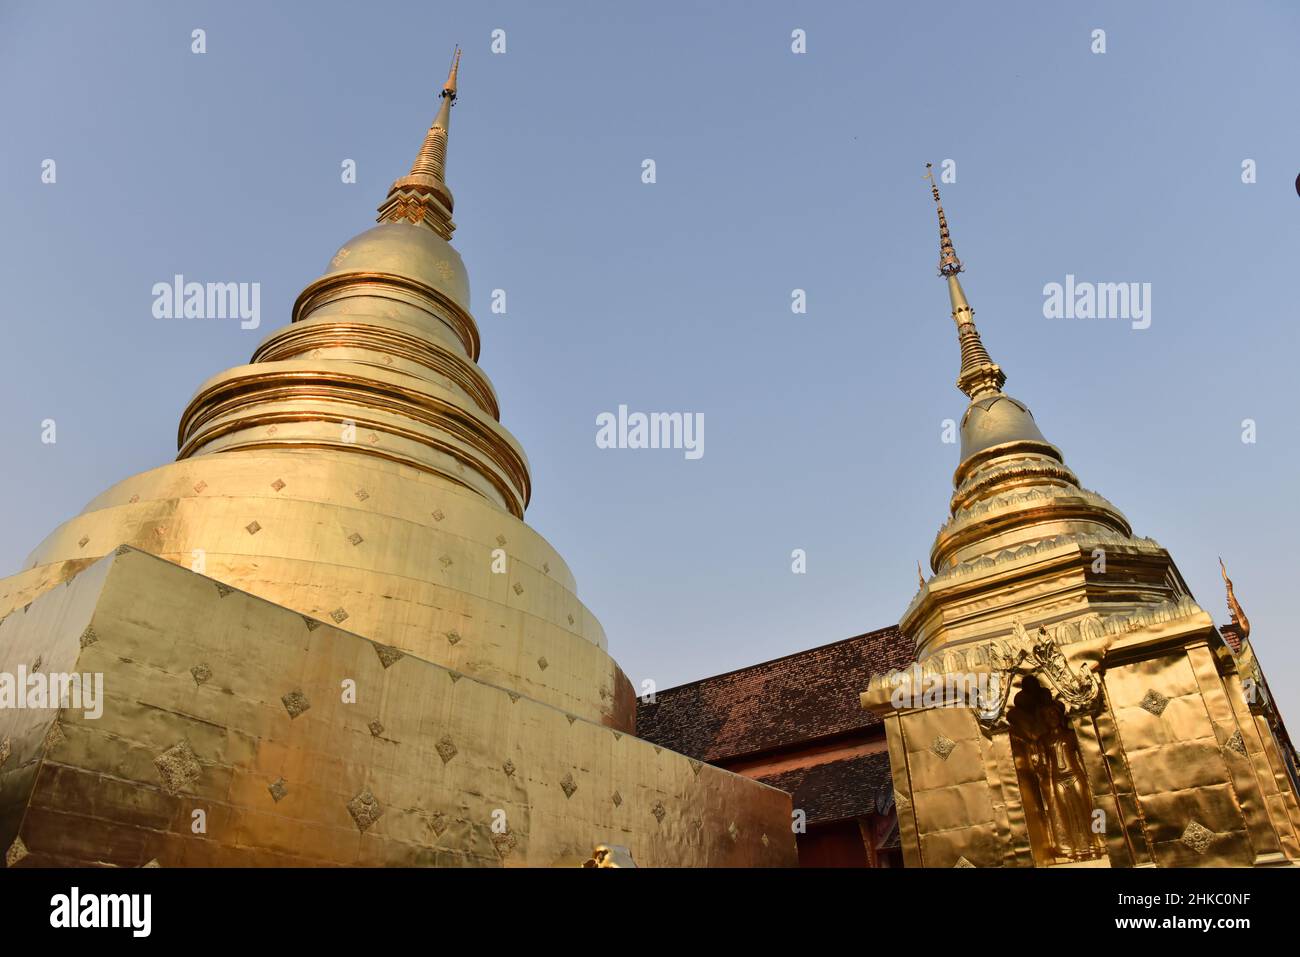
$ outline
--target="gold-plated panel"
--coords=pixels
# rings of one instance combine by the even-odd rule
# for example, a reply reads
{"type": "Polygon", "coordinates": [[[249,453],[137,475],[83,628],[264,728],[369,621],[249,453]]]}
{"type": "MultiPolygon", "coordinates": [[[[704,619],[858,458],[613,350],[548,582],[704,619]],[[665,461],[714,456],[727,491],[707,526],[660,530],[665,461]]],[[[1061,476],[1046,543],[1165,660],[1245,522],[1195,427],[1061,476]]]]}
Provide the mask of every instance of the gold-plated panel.
{"type": "MultiPolygon", "coordinates": [[[[1213,655],[1205,643],[1186,647],[1187,658],[1196,676],[1202,697],[1215,730],[1220,756],[1228,771],[1233,791],[1249,830],[1256,857],[1281,854],[1282,850],[1275,821],[1271,820],[1266,800],[1273,790],[1266,757],[1259,752],[1259,769],[1265,772],[1258,778],[1245,738],[1250,730],[1249,725],[1244,729],[1239,725],[1229,701],[1213,655]]],[[[1287,822],[1283,812],[1282,821],[1287,822]]]]}
{"type": "Polygon", "coordinates": [[[415,657],[383,655],[381,646],[326,623],[310,629],[299,614],[136,551],[124,549],[0,624],[0,668],[13,669],[14,657],[42,649],[54,668],[104,673],[105,705],[98,721],[65,708],[56,740],[40,727],[16,729],[14,721],[33,712],[0,712],[4,735],[20,730],[16,766],[42,761],[32,783],[4,768],[4,843],[20,838],[28,852],[21,864],[206,865],[580,865],[597,841],[626,845],[639,865],[760,866],[795,864],[789,795],[415,657]],[[206,812],[205,831],[192,830],[194,810],[206,812]],[[26,788],[21,814],[14,811],[15,792],[26,788]],[[88,625],[96,637],[82,648],[79,637],[88,625]]]}
{"type": "Polygon", "coordinates": [[[900,838],[900,845],[906,867],[923,867],[920,848],[918,828],[916,822],[907,744],[901,716],[897,713],[885,714],[883,720],[885,730],[900,838]]]}
{"type": "Polygon", "coordinates": [[[1207,707],[1187,655],[1179,651],[1107,670],[1105,678],[1106,688],[1132,774],[1139,805],[1156,860],[1162,867],[1212,863],[1222,866],[1250,866],[1256,858],[1207,707]]]}

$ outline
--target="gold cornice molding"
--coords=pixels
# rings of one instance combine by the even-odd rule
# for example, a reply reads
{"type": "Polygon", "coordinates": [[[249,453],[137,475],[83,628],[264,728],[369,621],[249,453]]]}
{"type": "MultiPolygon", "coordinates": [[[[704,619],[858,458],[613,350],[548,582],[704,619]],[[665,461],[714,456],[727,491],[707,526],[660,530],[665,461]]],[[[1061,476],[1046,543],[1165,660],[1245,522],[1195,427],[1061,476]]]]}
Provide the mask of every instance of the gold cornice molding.
{"type": "MultiPolygon", "coordinates": [[[[443,376],[465,391],[484,413],[499,421],[500,411],[495,392],[489,380],[477,364],[418,335],[391,328],[357,316],[324,316],[306,318],[283,328],[265,340],[253,354],[249,364],[291,360],[313,360],[312,351],[330,349],[349,349],[374,352],[403,359],[443,376]]],[[[378,368],[384,368],[383,360],[370,360],[363,363],[378,368]]],[[[349,357],[346,361],[363,362],[360,358],[349,357]]]]}
{"type": "MultiPolygon", "coordinates": [[[[299,295],[292,309],[291,321],[296,323],[308,317],[315,310],[331,302],[356,296],[376,295],[384,287],[390,287],[414,296],[418,301],[410,303],[420,309],[420,299],[434,304],[447,313],[432,313],[436,318],[441,319],[458,338],[470,359],[478,362],[481,344],[476,323],[468,311],[455,300],[435,287],[412,278],[394,273],[368,271],[327,274],[310,283],[299,295]]],[[[356,315],[349,315],[350,320],[356,321],[356,315]]]]}
{"type": "Polygon", "coordinates": [[[972,472],[956,487],[951,500],[951,511],[955,513],[975,503],[982,493],[1004,485],[1008,488],[1021,487],[1034,484],[1050,484],[1070,488],[1077,488],[1079,484],[1077,476],[1071,469],[1054,459],[1036,456],[1015,457],[1005,463],[972,472]]]}
{"type": "MultiPolygon", "coordinates": [[[[1117,510],[1107,509],[1084,494],[1071,492],[1061,495],[1018,493],[1013,500],[998,503],[977,513],[958,516],[940,528],[930,554],[931,567],[944,570],[956,554],[1004,533],[1023,529],[1032,535],[1035,526],[1066,525],[1091,525],[1111,530],[1126,538],[1131,536],[1131,528],[1117,510]]],[[[1007,547],[993,544],[989,550],[995,552],[1007,551],[1007,547]]],[[[966,559],[960,564],[978,559],[966,559]]]]}
{"type": "MultiPolygon", "coordinates": [[[[511,511],[522,517],[532,492],[526,455],[511,434],[493,418],[422,389],[411,388],[398,381],[395,372],[388,381],[378,375],[386,370],[338,360],[314,364],[306,360],[284,360],[234,367],[202,386],[183,412],[178,430],[179,459],[190,458],[218,439],[243,430],[282,424],[320,422],[340,424],[351,419],[358,427],[396,436],[455,456],[500,488],[502,480],[491,469],[437,438],[438,431],[482,453],[508,481],[502,489],[511,511]],[[373,418],[367,410],[379,410],[424,427],[427,431],[373,418]],[[266,409],[270,404],[284,404],[284,409],[266,409]]],[[[341,450],[373,453],[377,450],[363,442],[324,442],[312,436],[310,444],[341,450]]],[[[280,435],[237,444],[243,447],[272,447],[296,444],[292,435],[280,435]]],[[[430,472],[431,462],[415,460],[406,463],[430,472]]],[[[401,376],[413,383],[421,381],[401,376]]]]}
{"type": "Polygon", "coordinates": [[[1042,539],[937,573],[914,595],[900,619],[900,629],[919,651],[970,642],[969,630],[983,620],[998,628],[997,622],[1018,615],[1039,616],[1039,622],[1086,614],[1115,614],[1117,609],[1162,604],[1187,594],[1186,586],[1165,550],[1151,539],[1134,539],[1100,531],[1095,534],[1067,534],[1042,539]],[[1129,568],[1132,577],[1108,587],[1108,579],[1097,579],[1090,570],[1097,546],[1105,550],[1111,565],[1129,568]],[[1043,617],[1054,605],[1061,605],[1060,614],[1043,617]]]}
{"type": "Polygon", "coordinates": [[[987,671],[991,669],[989,652],[994,644],[1015,635],[1017,622],[1031,632],[1043,628],[1051,639],[1072,661],[1083,658],[1112,664],[1130,657],[1146,657],[1151,649],[1167,642],[1172,646],[1185,647],[1187,635],[1202,629],[1214,629],[1210,616],[1188,595],[1131,613],[1105,616],[1094,613],[1068,621],[1047,625],[1009,619],[1006,626],[986,636],[950,647],[936,648],[907,668],[874,673],[861,696],[863,706],[873,710],[893,710],[888,694],[892,676],[918,666],[924,676],[987,671]]]}
{"type": "Polygon", "coordinates": [[[953,480],[954,489],[959,488],[973,472],[993,460],[1005,457],[1016,456],[1046,455],[1064,466],[1064,453],[1055,445],[1033,439],[1024,439],[1004,443],[979,450],[961,461],[954,473],[953,480]]]}

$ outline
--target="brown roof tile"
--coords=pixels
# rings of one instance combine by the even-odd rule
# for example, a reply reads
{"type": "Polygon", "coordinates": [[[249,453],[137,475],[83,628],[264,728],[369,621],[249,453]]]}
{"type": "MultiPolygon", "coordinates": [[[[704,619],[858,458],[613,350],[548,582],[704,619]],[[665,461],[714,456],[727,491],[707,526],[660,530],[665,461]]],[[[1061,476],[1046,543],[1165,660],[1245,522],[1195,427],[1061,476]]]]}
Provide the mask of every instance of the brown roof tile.
{"type": "Polygon", "coordinates": [[[809,824],[876,814],[892,800],[892,784],[888,754],[883,751],[838,761],[834,761],[759,778],[764,783],[791,793],[793,808],[805,810],[809,824]]]}
{"type": "Polygon", "coordinates": [[[881,719],[859,706],[859,697],[871,675],[904,666],[915,658],[910,642],[893,626],[669,689],[657,691],[655,704],[637,703],[637,736],[700,760],[716,763],[876,726],[881,719]]]}

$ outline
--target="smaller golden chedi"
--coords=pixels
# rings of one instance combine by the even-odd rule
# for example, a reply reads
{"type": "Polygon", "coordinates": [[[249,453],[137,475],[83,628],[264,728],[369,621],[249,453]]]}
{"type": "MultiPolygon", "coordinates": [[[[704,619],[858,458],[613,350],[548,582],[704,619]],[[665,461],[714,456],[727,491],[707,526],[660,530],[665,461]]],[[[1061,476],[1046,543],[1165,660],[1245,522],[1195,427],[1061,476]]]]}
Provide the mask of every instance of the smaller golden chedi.
{"type": "Polygon", "coordinates": [[[1152,539],[1135,537],[1125,516],[1101,495],[1083,488],[1058,447],[1047,441],[1026,405],[1003,392],[1006,375],[984,347],[959,277],[962,271],[932,172],[927,172],[941,229],[939,271],[948,288],[960,349],[959,389],[971,400],[961,421],[961,449],[948,516],[931,548],[931,573],[905,611],[899,627],[915,645],[918,663],[907,671],[874,676],[860,699],[885,721],[904,857],[908,866],[1121,866],[1266,865],[1300,860],[1300,806],[1281,742],[1249,675],[1251,662],[1233,653],[1207,613],[1196,604],[1170,555],[1152,539]]]}

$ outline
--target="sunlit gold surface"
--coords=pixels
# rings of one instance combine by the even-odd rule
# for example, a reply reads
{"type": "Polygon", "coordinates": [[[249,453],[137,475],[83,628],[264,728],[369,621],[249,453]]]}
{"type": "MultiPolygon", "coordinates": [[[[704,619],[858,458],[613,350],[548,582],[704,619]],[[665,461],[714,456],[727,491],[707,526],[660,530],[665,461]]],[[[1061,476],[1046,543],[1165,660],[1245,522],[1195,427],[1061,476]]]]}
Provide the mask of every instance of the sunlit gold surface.
{"type": "Polygon", "coordinates": [[[1081,487],[1059,449],[1046,441],[1026,406],[1001,392],[1006,377],[984,350],[957,275],[962,270],[940,205],[941,271],[947,282],[962,355],[958,386],[969,396],[949,517],[936,536],[931,553],[932,572],[904,613],[899,629],[914,640],[920,662],[915,677],[874,675],[861,702],[885,717],[905,861],[910,866],[1046,866],[1096,861],[1111,866],[1253,865],[1300,861],[1300,812],[1272,735],[1242,693],[1241,668],[1204,611],[1193,600],[1170,555],[1152,539],[1133,537],[1127,518],[1104,498],[1081,487]],[[943,686],[946,676],[992,678],[991,696],[942,708],[920,698],[923,687],[943,686]],[[914,689],[914,697],[898,697],[899,687],[914,689]]]}
{"type": "Polygon", "coordinates": [[[27,863],[238,864],[580,864],[602,840],[629,847],[641,865],[794,864],[789,795],[637,741],[633,692],[560,556],[522,520],[532,489],[521,445],[500,424],[496,395],[482,368],[465,267],[450,244],[452,197],[444,178],[450,111],[457,89],[458,54],[436,116],[410,174],[394,183],[375,226],[346,243],[298,299],[289,324],[269,334],[246,365],[217,374],[201,386],[180,415],[178,461],[118,482],[40,544],[18,574],[0,582],[0,668],[37,660],[104,672],[110,701],[99,722],[61,715],[63,741],[51,745],[47,729],[0,711],[11,755],[0,767],[0,851],[16,840],[27,863]],[[203,771],[183,797],[167,793],[158,755],[186,741],[203,771]],[[202,840],[184,834],[186,809],[203,805],[213,821],[202,840]],[[312,700],[311,710],[294,718],[280,701],[297,690],[312,700]],[[385,813],[361,829],[348,815],[354,798],[363,821],[376,800],[385,813]],[[340,706],[340,681],[358,683],[360,703],[340,706]],[[504,809],[511,838],[491,830],[493,809],[504,809]],[[99,637],[82,650],[77,643],[87,621],[99,637]],[[384,668],[373,641],[400,660],[384,668]],[[189,673],[201,663],[213,677],[201,684],[189,673]],[[283,775],[288,797],[267,791],[283,775]]]}
{"type": "Polygon", "coordinates": [[[593,841],[618,841],[641,866],[779,865],[794,862],[789,795],[476,679],[305,617],[144,553],[124,548],[0,622],[0,671],[40,661],[43,671],[103,672],[106,699],[102,718],[89,721],[77,709],[0,711],[0,734],[10,753],[0,770],[0,851],[18,865],[206,866],[299,865],[578,866],[591,855],[593,841]],[[340,694],[347,681],[355,683],[354,702],[340,694]],[[194,830],[194,811],[203,811],[204,830],[194,830]]]}

